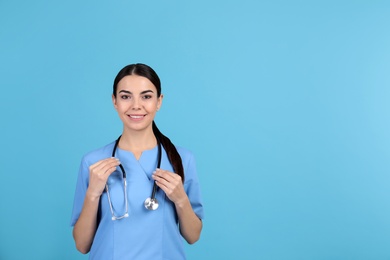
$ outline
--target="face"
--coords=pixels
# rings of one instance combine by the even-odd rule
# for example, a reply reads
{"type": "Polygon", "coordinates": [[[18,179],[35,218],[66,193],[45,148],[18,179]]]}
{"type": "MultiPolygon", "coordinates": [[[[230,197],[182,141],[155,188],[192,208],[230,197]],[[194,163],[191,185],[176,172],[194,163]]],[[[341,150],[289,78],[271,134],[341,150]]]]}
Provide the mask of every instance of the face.
{"type": "Polygon", "coordinates": [[[117,85],[116,98],[112,96],[114,106],[118,113],[118,114],[124,125],[125,129],[133,131],[141,131],[151,128],[156,113],[159,109],[162,103],[163,94],[157,97],[157,89],[147,78],[136,75],[130,75],[121,79],[117,85]]]}

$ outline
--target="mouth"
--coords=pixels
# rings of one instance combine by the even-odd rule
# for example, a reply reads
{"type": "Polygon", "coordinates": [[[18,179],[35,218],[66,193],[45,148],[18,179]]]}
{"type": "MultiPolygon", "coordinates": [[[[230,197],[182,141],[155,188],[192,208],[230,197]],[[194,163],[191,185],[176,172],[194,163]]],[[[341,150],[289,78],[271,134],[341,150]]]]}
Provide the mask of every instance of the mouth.
{"type": "Polygon", "coordinates": [[[142,119],[147,115],[139,115],[131,114],[127,116],[131,119],[138,120],[142,119]]]}

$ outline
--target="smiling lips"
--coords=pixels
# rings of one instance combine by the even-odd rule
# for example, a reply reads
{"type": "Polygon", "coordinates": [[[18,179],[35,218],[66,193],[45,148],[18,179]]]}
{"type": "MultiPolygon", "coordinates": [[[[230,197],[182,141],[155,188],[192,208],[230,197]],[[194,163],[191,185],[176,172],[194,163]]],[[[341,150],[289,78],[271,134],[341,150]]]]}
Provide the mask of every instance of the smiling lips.
{"type": "Polygon", "coordinates": [[[138,120],[142,120],[145,116],[146,115],[128,115],[130,119],[138,121],[138,120]]]}

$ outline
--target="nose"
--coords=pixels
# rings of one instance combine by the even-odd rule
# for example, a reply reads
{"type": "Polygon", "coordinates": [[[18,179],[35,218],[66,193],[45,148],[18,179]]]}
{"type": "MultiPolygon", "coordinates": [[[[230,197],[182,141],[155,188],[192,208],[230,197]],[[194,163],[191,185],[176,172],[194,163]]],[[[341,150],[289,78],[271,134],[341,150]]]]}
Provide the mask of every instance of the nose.
{"type": "Polygon", "coordinates": [[[132,109],[135,110],[137,110],[141,109],[141,105],[139,99],[135,98],[136,99],[133,99],[132,109]]]}

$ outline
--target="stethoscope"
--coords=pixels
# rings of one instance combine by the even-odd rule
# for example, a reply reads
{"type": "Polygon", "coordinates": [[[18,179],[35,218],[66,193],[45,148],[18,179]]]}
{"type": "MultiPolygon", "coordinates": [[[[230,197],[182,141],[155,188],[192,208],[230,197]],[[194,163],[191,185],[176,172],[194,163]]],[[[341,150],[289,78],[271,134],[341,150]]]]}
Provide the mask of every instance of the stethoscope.
{"type": "MultiPolygon", "coordinates": [[[[126,218],[129,216],[128,209],[127,186],[127,179],[126,172],[121,163],[119,166],[122,172],[123,181],[124,189],[125,211],[124,215],[118,216],[115,215],[111,201],[108,185],[107,183],[105,187],[107,193],[107,197],[109,202],[110,209],[112,216],[112,220],[117,220],[121,219],[126,218]]],[[[151,197],[147,198],[144,203],[145,208],[149,210],[155,210],[159,207],[158,201],[156,198],[156,193],[158,189],[156,182],[154,182],[151,197]]],[[[161,144],[158,138],[156,136],[158,147],[158,157],[157,168],[160,168],[161,162],[161,144]]],[[[112,153],[112,157],[115,157],[115,155],[121,136],[119,136],[115,143],[112,153]]]]}

